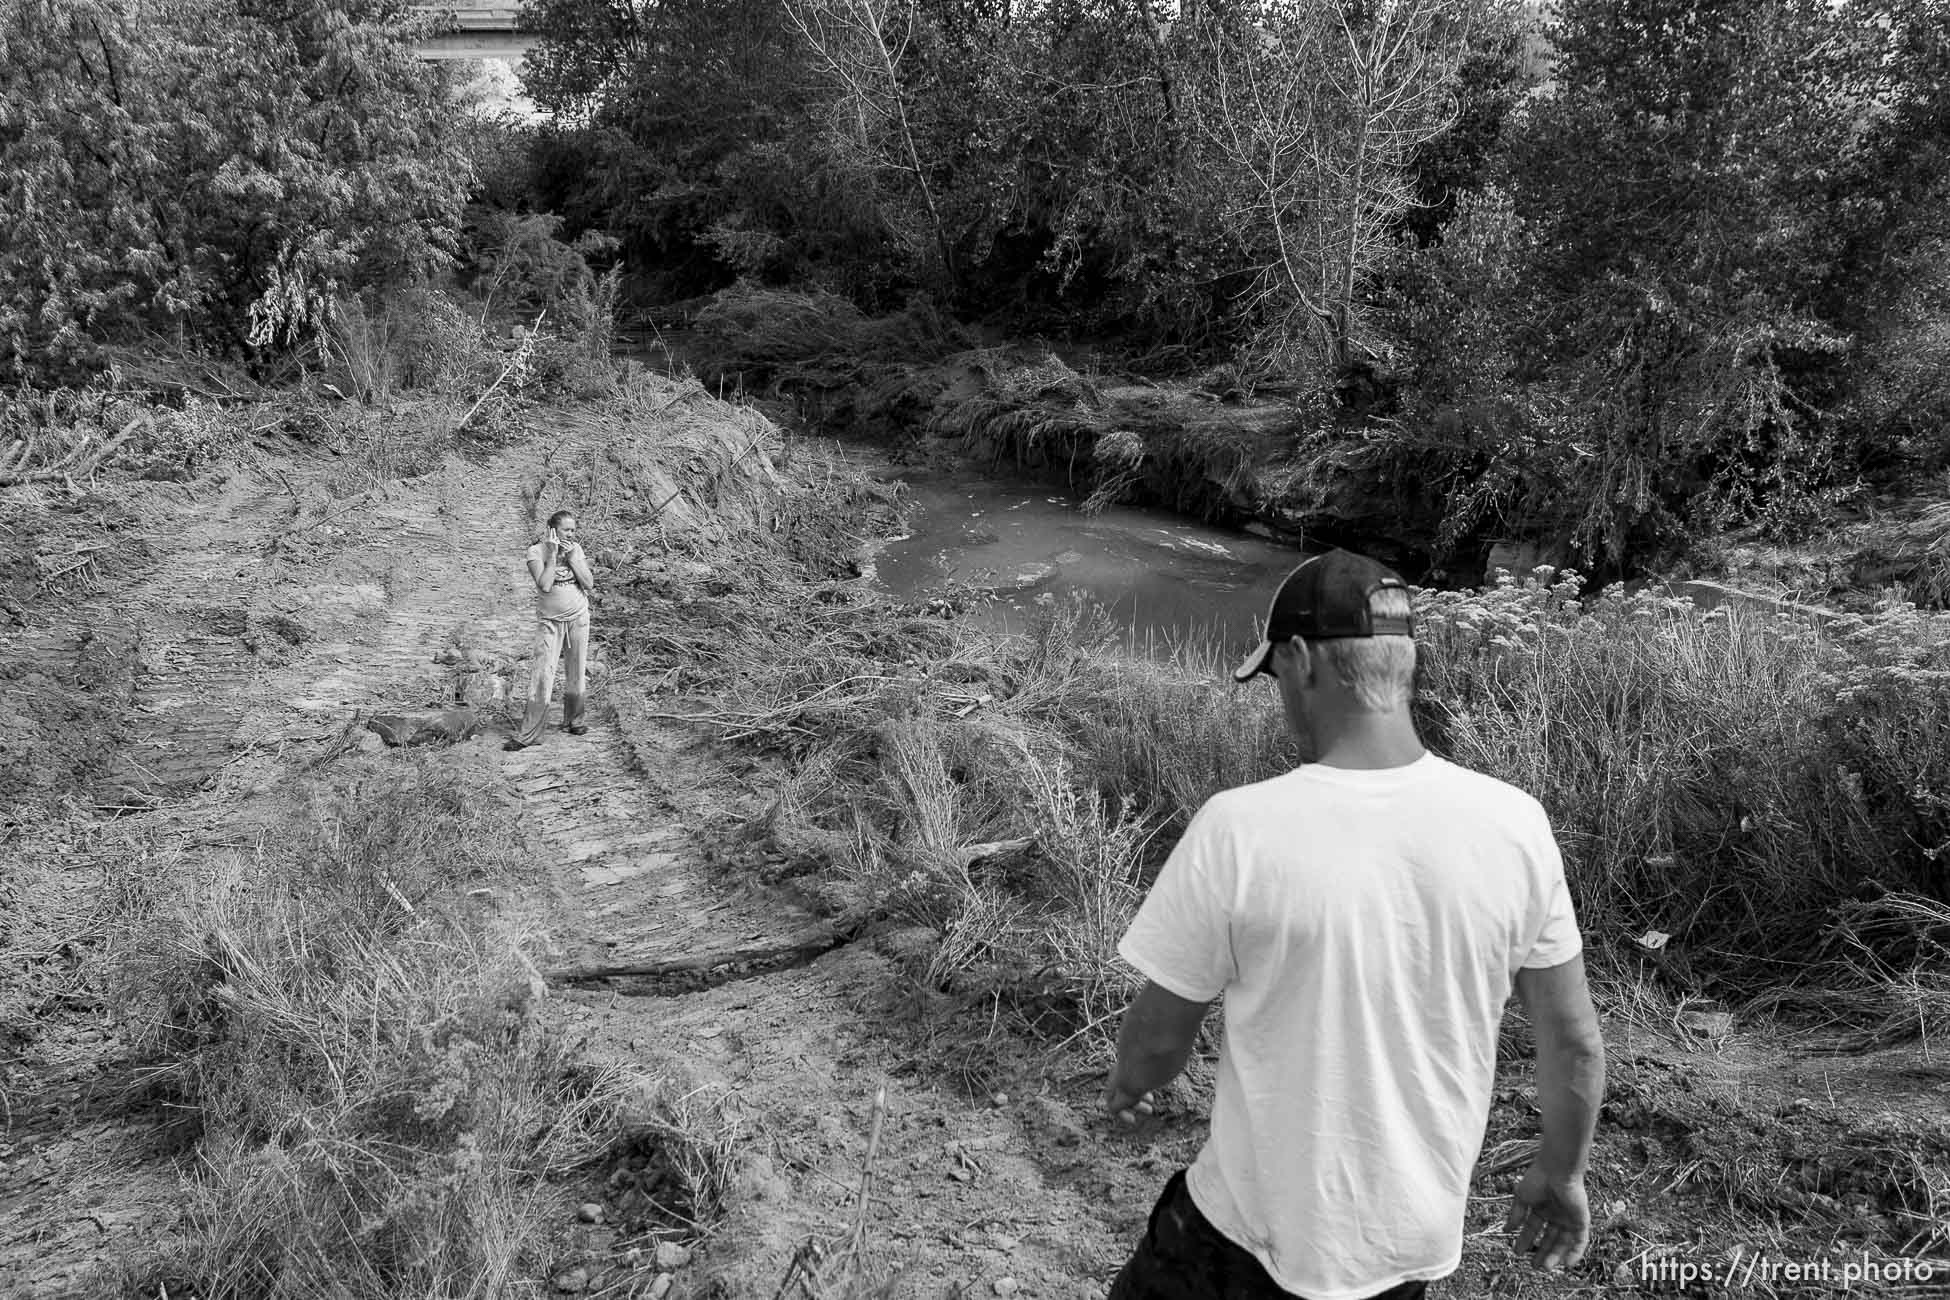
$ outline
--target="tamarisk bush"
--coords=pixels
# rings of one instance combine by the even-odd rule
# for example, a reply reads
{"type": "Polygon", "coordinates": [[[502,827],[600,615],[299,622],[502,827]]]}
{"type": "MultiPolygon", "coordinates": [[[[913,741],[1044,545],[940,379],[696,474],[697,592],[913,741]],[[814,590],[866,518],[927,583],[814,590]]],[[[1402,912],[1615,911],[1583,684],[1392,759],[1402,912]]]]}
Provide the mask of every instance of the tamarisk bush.
{"type": "Polygon", "coordinates": [[[63,379],[100,367],[102,343],[155,331],[252,355],[311,338],[329,318],[333,297],[371,284],[413,282],[449,262],[472,175],[443,73],[417,59],[414,20],[404,0],[344,0],[277,13],[246,0],[0,0],[0,263],[0,375],[13,380],[63,379]]]}

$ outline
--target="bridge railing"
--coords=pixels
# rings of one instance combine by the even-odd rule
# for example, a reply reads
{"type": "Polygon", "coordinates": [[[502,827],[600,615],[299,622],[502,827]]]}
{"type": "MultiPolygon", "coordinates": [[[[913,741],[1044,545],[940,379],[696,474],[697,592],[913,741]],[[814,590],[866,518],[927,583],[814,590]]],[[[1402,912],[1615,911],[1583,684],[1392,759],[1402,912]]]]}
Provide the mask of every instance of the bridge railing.
{"type": "Polygon", "coordinates": [[[513,32],[517,30],[521,6],[517,4],[471,5],[420,5],[415,7],[419,12],[434,16],[445,30],[464,32],[513,32]]]}

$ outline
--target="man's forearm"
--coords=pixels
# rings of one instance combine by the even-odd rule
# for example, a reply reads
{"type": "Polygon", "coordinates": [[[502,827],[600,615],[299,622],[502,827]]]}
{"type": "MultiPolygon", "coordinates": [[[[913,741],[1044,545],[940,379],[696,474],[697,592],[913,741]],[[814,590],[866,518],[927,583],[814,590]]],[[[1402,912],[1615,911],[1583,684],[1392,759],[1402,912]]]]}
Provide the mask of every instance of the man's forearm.
{"type": "Polygon", "coordinates": [[[1602,1041],[1540,1053],[1537,1065],[1537,1086],[1542,1132],[1538,1159],[1548,1177],[1566,1179],[1583,1178],[1603,1096],[1605,1072],[1602,1041]]]}
{"type": "Polygon", "coordinates": [[[1138,1015],[1128,1015],[1120,1032],[1117,1061],[1112,1076],[1114,1086],[1135,1096],[1161,1088],[1173,1080],[1185,1067],[1190,1057],[1193,1044],[1190,1040],[1175,1040],[1157,1032],[1157,1027],[1146,1024],[1138,1015]]]}

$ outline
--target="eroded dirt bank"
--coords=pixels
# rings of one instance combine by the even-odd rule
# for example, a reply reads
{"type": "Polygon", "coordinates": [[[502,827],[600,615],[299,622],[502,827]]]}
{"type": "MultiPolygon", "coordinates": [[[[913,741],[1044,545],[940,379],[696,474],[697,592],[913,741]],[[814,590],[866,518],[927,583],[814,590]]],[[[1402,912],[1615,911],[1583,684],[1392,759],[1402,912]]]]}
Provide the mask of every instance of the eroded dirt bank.
{"type": "MultiPolygon", "coordinates": [[[[931,980],[932,936],[775,866],[790,850],[766,838],[784,778],[779,762],[680,717],[707,713],[715,695],[709,664],[684,656],[699,630],[736,617],[713,561],[739,536],[805,526],[795,483],[828,471],[786,459],[775,432],[690,386],[650,380],[610,407],[534,412],[529,436],[502,450],[359,494],[334,495],[343,469],[315,452],[263,449],[198,482],[136,493],[128,562],[86,589],[37,591],[6,636],[5,707],[46,720],[32,744],[81,726],[108,752],[81,745],[8,821],[6,1134],[0,1148],[0,1293],[34,1297],[157,1294],[149,1263],[184,1231],[185,1188],[198,1178],[197,1132],[145,1094],[111,992],[119,929],[132,917],[164,922],[175,881],[243,871],[307,812],[302,783],[341,766],[382,782],[414,762],[450,766],[511,815],[528,868],[479,881],[469,897],[520,931],[539,980],[528,997],[586,1063],[614,1068],[663,1104],[596,1160],[540,1173],[549,1231],[521,1274],[454,1295],[842,1296],[846,1261],[905,1272],[894,1295],[1100,1296],[1167,1174],[1190,1157],[1201,1133],[1201,1067],[1175,1097],[1158,1139],[1137,1147],[1109,1137],[1095,1118],[1103,1036],[1033,1043],[986,1034],[1003,995],[931,980]],[[550,509],[579,508],[601,586],[592,730],[512,754],[501,750],[507,683],[523,681],[530,605],[518,559],[550,509]],[[366,718],[428,715],[459,703],[486,729],[427,747],[387,750],[366,718]],[[685,1148],[714,1163],[713,1203],[672,1207],[665,1125],[690,1123],[685,1148]]],[[[1756,1027],[1647,1030],[1614,999],[1612,1080],[1592,1190],[1603,1228],[1590,1263],[1571,1279],[1542,1279],[1513,1267],[1498,1227],[1536,1122],[1521,1049],[1507,1066],[1472,1207],[1465,1269],[1438,1291],[1446,1296],[1668,1293],[1641,1255],[1911,1256],[1944,1249],[1950,1070],[1926,1048],[1818,1060],[1756,1027]]],[[[872,597],[842,577],[814,574],[776,599],[834,605],[872,597]]],[[[247,1278],[189,1278],[196,1295],[262,1295],[247,1278]]],[[[40,751],[14,743],[8,761],[31,773],[40,751]]]]}

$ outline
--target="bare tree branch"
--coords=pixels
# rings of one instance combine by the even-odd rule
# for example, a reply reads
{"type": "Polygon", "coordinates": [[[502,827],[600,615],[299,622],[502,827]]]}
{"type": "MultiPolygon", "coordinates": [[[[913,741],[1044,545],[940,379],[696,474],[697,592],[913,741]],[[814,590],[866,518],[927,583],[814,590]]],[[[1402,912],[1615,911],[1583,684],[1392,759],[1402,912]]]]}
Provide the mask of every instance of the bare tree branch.
{"type": "MultiPolygon", "coordinates": [[[[920,153],[909,112],[909,93],[901,79],[900,66],[913,37],[916,17],[911,0],[788,0],[786,12],[840,94],[834,106],[835,141],[870,170],[893,172],[908,179],[926,215],[942,273],[952,286],[956,270],[944,220],[920,153]]],[[[899,222],[888,223],[898,232],[899,222]]]]}
{"type": "Polygon", "coordinates": [[[1202,137],[1225,188],[1242,191],[1228,210],[1240,243],[1258,259],[1255,301],[1267,314],[1270,341],[1281,351],[1304,345],[1324,365],[1337,372],[1368,351],[1359,314],[1366,284],[1386,254],[1394,225],[1414,200],[1407,170],[1414,151],[1454,122],[1452,87],[1467,36],[1470,0],[1270,0],[1250,23],[1202,23],[1208,76],[1196,113],[1202,137]]]}

